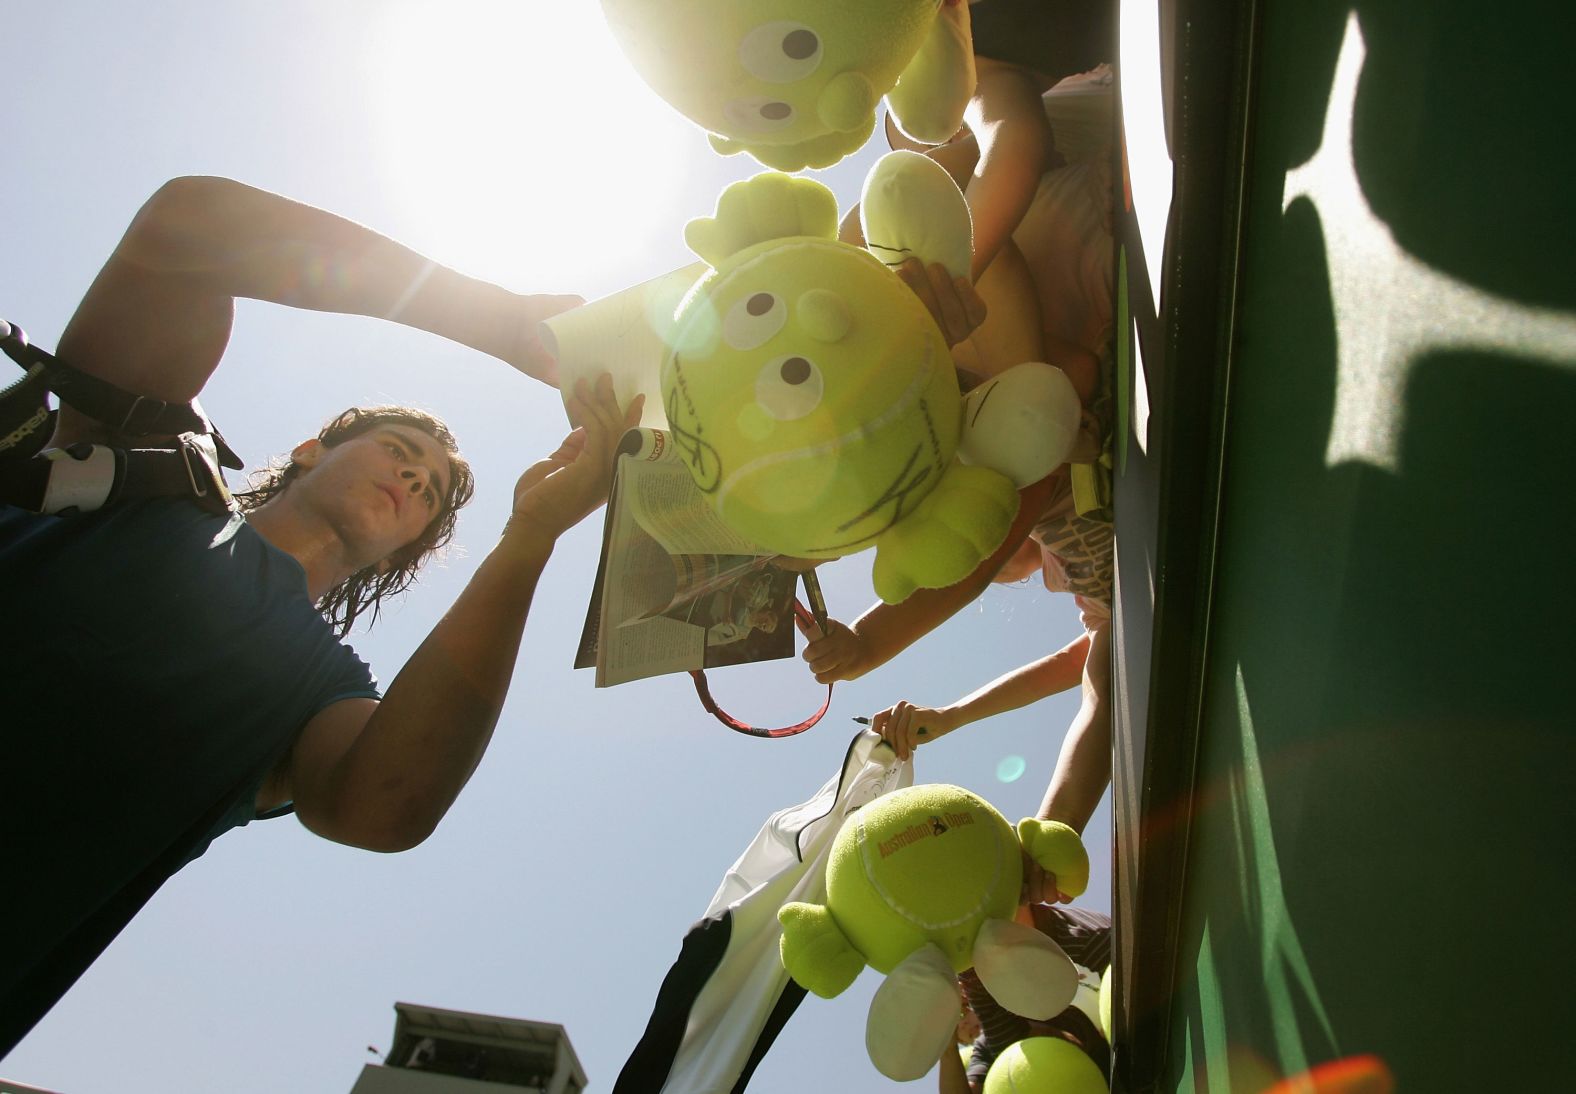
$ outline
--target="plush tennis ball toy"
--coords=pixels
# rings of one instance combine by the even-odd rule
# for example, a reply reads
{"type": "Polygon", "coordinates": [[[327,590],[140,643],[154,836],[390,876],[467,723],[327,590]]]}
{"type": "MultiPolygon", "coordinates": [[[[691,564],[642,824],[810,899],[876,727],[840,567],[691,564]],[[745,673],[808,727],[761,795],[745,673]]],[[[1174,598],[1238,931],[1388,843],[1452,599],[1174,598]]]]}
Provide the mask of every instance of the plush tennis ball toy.
{"type": "Polygon", "coordinates": [[[876,105],[884,94],[901,129],[922,143],[939,144],[955,134],[976,82],[966,0],[945,4],[928,0],[603,0],[604,15],[617,41],[637,72],[663,99],[710,132],[712,146],[723,155],[746,151],[767,166],[786,171],[827,167],[859,148],[873,132],[876,105]]]}
{"type": "Polygon", "coordinates": [[[1097,1065],[1074,1044],[1057,1037],[1034,1037],[1015,1042],[1002,1052],[992,1064],[985,1079],[984,1094],[1108,1094],[1109,1088],[1097,1065]]]}
{"type": "Polygon", "coordinates": [[[1068,956],[1044,934],[1012,921],[1020,896],[1023,851],[1056,875],[1062,891],[1077,894],[1087,883],[1088,859],[1078,835],[1066,825],[1026,818],[1015,831],[993,807],[969,791],[946,784],[913,786],[879,798],[850,817],[834,839],[827,863],[825,905],[791,902],[780,909],[782,963],[796,982],[820,996],[830,998],[848,988],[867,963],[887,976],[871,1003],[866,1036],[867,1050],[878,1071],[898,1081],[925,1075],[952,1039],[961,1002],[955,976],[972,966],[991,995],[1011,1011],[1032,1018],[1048,1019],[1065,1008],[1076,993],[1079,974],[1068,956]]]}
{"type": "MultiPolygon", "coordinates": [[[[874,585],[881,599],[897,603],[919,587],[945,587],[963,579],[1002,543],[1018,509],[1015,481],[1031,463],[1041,477],[1065,459],[1067,444],[1035,418],[990,426],[998,434],[968,465],[956,457],[965,422],[956,373],[939,329],[916,295],[873,252],[838,241],[836,200],[820,182],[770,172],[729,186],[719,198],[715,216],[690,222],[685,241],[711,266],[679,305],[660,379],[662,402],[674,440],[700,489],[727,524],[768,551],[798,557],[833,558],[875,546],[874,585]]],[[[936,254],[967,265],[969,224],[963,197],[944,170],[926,157],[904,151],[882,157],[867,180],[864,214],[882,226],[880,247],[898,256],[936,254]]]]}

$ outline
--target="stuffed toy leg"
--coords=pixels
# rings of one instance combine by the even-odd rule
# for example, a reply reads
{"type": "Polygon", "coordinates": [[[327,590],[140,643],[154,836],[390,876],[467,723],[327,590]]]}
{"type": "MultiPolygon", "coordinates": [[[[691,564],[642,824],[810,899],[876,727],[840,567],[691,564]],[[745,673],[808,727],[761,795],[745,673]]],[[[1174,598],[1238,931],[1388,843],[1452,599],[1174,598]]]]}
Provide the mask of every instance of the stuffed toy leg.
{"type": "Polygon", "coordinates": [[[911,514],[877,538],[872,574],[875,593],[886,603],[899,603],[919,588],[945,588],[963,580],[1004,541],[1020,507],[1017,490],[1010,478],[991,468],[968,466],[955,459],[935,486],[911,514]]]}
{"type": "Polygon", "coordinates": [[[938,6],[937,16],[920,48],[887,96],[888,107],[900,130],[915,141],[935,145],[947,142],[962,126],[965,109],[975,90],[976,78],[968,0],[943,0],[938,6]]]}
{"type": "Polygon", "coordinates": [[[883,1075],[899,1082],[921,1078],[930,1070],[945,1047],[953,1041],[962,1003],[956,976],[945,954],[932,943],[913,952],[889,974],[872,998],[867,1020],[866,1045],[869,1058],[883,1075]]]}

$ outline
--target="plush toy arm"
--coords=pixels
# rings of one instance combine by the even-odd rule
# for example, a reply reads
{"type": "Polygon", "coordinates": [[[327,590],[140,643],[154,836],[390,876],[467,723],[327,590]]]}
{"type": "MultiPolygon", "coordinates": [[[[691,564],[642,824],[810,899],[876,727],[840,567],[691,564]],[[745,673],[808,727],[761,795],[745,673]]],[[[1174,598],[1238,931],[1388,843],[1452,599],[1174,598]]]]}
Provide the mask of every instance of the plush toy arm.
{"type": "Polygon", "coordinates": [[[966,466],[954,460],[937,484],[912,512],[892,526],[876,540],[877,551],[872,574],[876,593],[885,603],[898,604],[918,588],[945,588],[965,579],[1003,542],[1018,512],[1019,496],[1009,477],[988,468],[966,466]]]}
{"type": "Polygon", "coordinates": [[[851,985],[865,966],[865,959],[851,945],[825,906],[790,901],[779,910],[778,917],[782,930],[779,946],[782,964],[796,983],[824,998],[834,998],[851,985]]]}
{"type": "Polygon", "coordinates": [[[958,454],[965,463],[993,468],[1011,477],[1019,488],[1040,480],[1066,461],[1079,437],[1082,404],[1070,380],[1060,368],[1039,362],[1023,362],[1004,371],[972,390],[966,398],[958,454]]]}
{"type": "Polygon", "coordinates": [[[976,79],[968,0],[958,0],[954,3],[941,3],[926,39],[886,97],[894,120],[905,134],[923,144],[943,144],[962,126],[965,107],[975,91],[976,79]]]}
{"type": "Polygon", "coordinates": [[[926,263],[941,262],[954,277],[968,277],[972,261],[973,239],[969,208],[962,192],[943,166],[927,156],[899,149],[883,156],[868,173],[860,199],[860,219],[867,247],[888,266],[897,266],[909,257],[917,257],[926,263]]]}
{"type": "Polygon", "coordinates": [[[882,1074],[898,1082],[919,1079],[933,1067],[943,1048],[952,1041],[961,1010],[961,998],[952,966],[941,949],[931,942],[912,953],[894,968],[873,996],[867,1021],[866,1044],[869,1057],[882,1074]]]}
{"type": "Polygon", "coordinates": [[[731,255],[759,242],[803,235],[835,240],[838,218],[835,196],[828,188],[814,180],[770,171],[729,185],[719,197],[715,216],[689,221],[684,232],[686,244],[715,268],[731,255]]]}
{"type": "Polygon", "coordinates": [[[1057,887],[1061,892],[1073,897],[1081,895],[1088,885],[1089,862],[1086,850],[1077,832],[1066,824],[1031,817],[1022,819],[1017,826],[1019,839],[1025,851],[1045,870],[1055,874],[1057,887]]]}
{"type": "Polygon", "coordinates": [[[1008,920],[994,919],[983,923],[974,942],[974,969],[981,982],[995,1000],[1008,1010],[1029,1019],[1044,1020],[1055,1016],[1071,1003],[1078,989],[1079,979],[1075,965],[1055,942],[1037,930],[1008,920]]]}

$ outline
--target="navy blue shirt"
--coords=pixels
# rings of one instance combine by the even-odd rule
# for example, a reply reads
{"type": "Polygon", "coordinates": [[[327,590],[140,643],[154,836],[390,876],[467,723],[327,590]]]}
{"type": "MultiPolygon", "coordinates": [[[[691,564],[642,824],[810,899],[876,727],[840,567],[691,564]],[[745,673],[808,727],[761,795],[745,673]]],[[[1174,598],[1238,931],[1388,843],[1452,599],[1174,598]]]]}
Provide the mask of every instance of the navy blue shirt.
{"type": "Polygon", "coordinates": [[[335,636],[310,599],[304,571],[294,558],[268,544],[239,516],[214,515],[176,497],[123,504],[83,516],[41,516],[0,504],[0,768],[0,871],[7,897],[0,901],[0,1056],[44,1013],[170,874],[203,851],[218,832],[250,820],[256,788],[315,714],[340,699],[379,695],[369,667],[335,636]]]}

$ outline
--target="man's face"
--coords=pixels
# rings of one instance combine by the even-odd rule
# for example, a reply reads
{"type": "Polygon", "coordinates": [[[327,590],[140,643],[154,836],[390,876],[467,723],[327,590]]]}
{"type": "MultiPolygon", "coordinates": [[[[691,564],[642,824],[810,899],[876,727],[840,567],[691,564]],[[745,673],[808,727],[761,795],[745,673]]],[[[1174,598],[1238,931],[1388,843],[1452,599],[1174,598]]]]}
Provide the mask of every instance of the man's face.
{"type": "Polygon", "coordinates": [[[330,448],[314,440],[299,447],[292,457],[304,470],[291,488],[303,503],[335,529],[357,568],[384,561],[418,539],[443,509],[452,471],[447,453],[433,436],[413,426],[388,422],[330,448]]]}

